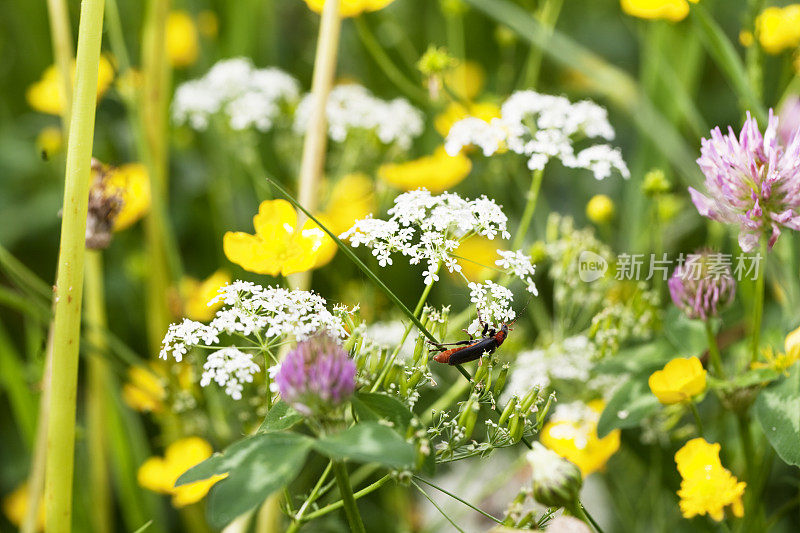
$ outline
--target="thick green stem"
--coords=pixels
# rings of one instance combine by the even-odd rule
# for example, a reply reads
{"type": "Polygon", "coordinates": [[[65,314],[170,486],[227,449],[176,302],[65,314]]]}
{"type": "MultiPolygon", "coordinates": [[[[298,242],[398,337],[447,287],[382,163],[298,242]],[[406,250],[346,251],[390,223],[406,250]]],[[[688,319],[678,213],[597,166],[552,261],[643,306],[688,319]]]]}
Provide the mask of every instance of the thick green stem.
{"type": "Polygon", "coordinates": [[[48,426],[45,492],[47,533],[67,532],[71,531],[75,424],[79,348],[85,253],[85,234],[96,103],[96,91],[102,34],[104,0],[84,0],[82,4],[78,40],[75,91],[67,148],[65,190],[58,267],[54,327],[54,346],[48,426]]]}
{"type": "Polygon", "coordinates": [[[333,470],[339,489],[346,516],[352,532],[359,533],[365,533],[365,529],[351,488],[346,467],[343,462],[334,462],[333,466],[333,470]]]}
{"type": "Polygon", "coordinates": [[[763,237],[758,258],[758,278],[756,281],[755,293],[753,305],[752,334],[751,332],[751,363],[756,362],[758,358],[758,354],[762,319],[763,315],[765,288],[767,253],[767,243],[763,237]]]}
{"type": "MultiPolygon", "coordinates": [[[[311,93],[311,109],[310,118],[305,135],[299,175],[298,194],[299,203],[311,212],[315,211],[317,206],[319,180],[324,170],[327,140],[327,104],[336,71],[341,21],[339,13],[339,0],[326,0],[322,14],[313,73],[311,93]]],[[[291,277],[291,283],[294,288],[308,289],[311,281],[310,270],[291,277]]],[[[306,217],[300,216],[298,222],[298,227],[302,227],[306,217]]]]}
{"type": "Polygon", "coordinates": [[[704,323],[707,339],[709,354],[711,362],[718,377],[722,379],[726,377],[717,341],[710,322],[709,320],[705,320],[704,323]]]}
{"type": "Polygon", "coordinates": [[[87,399],[87,440],[89,460],[89,478],[92,489],[93,499],[91,516],[95,532],[106,533],[112,530],[112,508],[108,453],[108,445],[106,433],[108,410],[108,365],[106,359],[106,340],[102,332],[107,326],[104,292],[102,256],[99,250],[87,250],[85,284],[85,318],[91,329],[87,333],[87,339],[92,347],[88,371],[89,389],[87,399]]]}
{"type": "Polygon", "coordinates": [[[543,170],[535,170],[533,174],[526,200],[526,205],[518,229],[512,242],[512,249],[520,249],[523,244],[535,211],[538,198],[542,182],[543,174],[543,170]]]}

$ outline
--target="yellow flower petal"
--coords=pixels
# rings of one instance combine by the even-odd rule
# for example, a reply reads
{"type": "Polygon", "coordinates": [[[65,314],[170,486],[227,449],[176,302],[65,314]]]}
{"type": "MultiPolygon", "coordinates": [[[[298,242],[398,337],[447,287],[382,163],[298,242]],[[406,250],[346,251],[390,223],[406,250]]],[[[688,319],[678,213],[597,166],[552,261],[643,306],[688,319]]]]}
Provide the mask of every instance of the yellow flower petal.
{"type": "Polygon", "coordinates": [[[469,158],[462,153],[450,157],[441,145],[435,151],[433,155],[402,163],[383,164],[378,171],[378,176],[384,181],[404,190],[415,190],[423,186],[433,193],[438,193],[454,186],[464,180],[471,170],[472,164],[469,158]]]}
{"type": "MultiPolygon", "coordinates": [[[[20,527],[26,516],[29,504],[30,496],[28,482],[20,484],[13,492],[4,497],[2,504],[3,511],[9,521],[16,527],[20,527]]],[[[45,524],[45,511],[43,501],[41,497],[39,503],[38,515],[36,521],[36,531],[43,531],[45,524]]]]}
{"type": "Polygon", "coordinates": [[[771,54],[777,54],[785,50],[797,47],[800,43],[800,4],[793,4],[783,8],[777,7],[768,7],[757,16],[755,23],[757,36],[761,45],[765,51],[771,54]]]}
{"type": "Polygon", "coordinates": [[[551,420],[543,428],[540,437],[542,444],[564,458],[578,466],[584,477],[605,467],[608,460],[620,448],[620,430],[615,430],[599,440],[597,433],[597,423],[605,405],[602,400],[595,400],[588,403],[585,418],[574,420],[551,420]]]}
{"type": "Polygon", "coordinates": [[[499,118],[501,114],[500,107],[494,103],[486,102],[471,103],[468,108],[458,102],[452,102],[443,112],[436,116],[434,123],[437,132],[444,137],[446,137],[454,123],[468,116],[472,116],[480,119],[489,122],[494,118],[499,118]]]}
{"type": "Polygon", "coordinates": [[[131,366],[128,370],[128,382],[123,386],[122,395],[124,402],[135,410],[145,412],[159,412],[163,407],[163,402],[166,397],[167,393],[161,378],[156,373],[145,367],[141,366],[131,366]]]}
{"type": "Polygon", "coordinates": [[[266,200],[260,204],[258,214],[254,216],[253,221],[257,236],[266,241],[275,240],[279,240],[288,241],[294,232],[297,225],[297,213],[291,204],[285,200],[266,200]]]}
{"type": "Polygon", "coordinates": [[[724,519],[724,508],[730,504],[734,516],[741,517],[744,511],[742,501],[746,483],[740,482],[726,469],[721,464],[719,457],[720,444],[710,444],[701,438],[695,438],[686,443],[675,455],[678,470],[682,478],[681,487],[677,494],[681,498],[679,505],[684,517],[689,518],[694,516],[707,514],[717,521],[724,519]]]}
{"type": "Polygon", "coordinates": [[[129,227],[146,215],[150,209],[152,200],[149,176],[146,167],[140,163],[128,163],[116,168],[112,168],[107,174],[104,181],[106,195],[117,195],[121,200],[122,206],[114,221],[114,231],[121,231],[129,227]]]}
{"type": "Polygon", "coordinates": [[[42,129],[37,136],[36,141],[36,146],[39,153],[43,155],[43,157],[51,157],[59,152],[63,145],[63,136],[60,128],[56,126],[47,126],[42,129]]]}
{"type": "Polygon", "coordinates": [[[799,327],[787,335],[785,342],[785,351],[788,356],[797,358],[800,354],[800,327],[799,327]]]}
{"type": "Polygon", "coordinates": [[[195,63],[199,55],[199,43],[197,29],[191,16],[188,12],[181,10],[169,12],[166,27],[166,51],[171,63],[175,67],[185,67],[195,63]]]}
{"type": "MultiPolygon", "coordinates": [[[[57,115],[62,113],[64,105],[64,98],[60,73],[55,65],[51,65],[44,71],[40,80],[30,85],[26,92],[26,100],[33,109],[40,112],[57,115]]],[[[106,91],[114,78],[114,69],[109,59],[101,54],[98,67],[97,96],[98,100],[106,91]]],[[[74,83],[74,64],[71,75],[74,83]]]]}
{"type": "MultiPolygon", "coordinates": [[[[621,6],[624,12],[630,15],[646,19],[664,19],[672,21],[679,21],[685,18],[689,12],[689,6],[686,0],[620,0],[621,6]]],[[[688,0],[696,4],[698,0],[688,0]]]]}
{"type": "Polygon", "coordinates": [[[676,358],[667,363],[663,369],[655,372],[651,375],[648,381],[651,390],[662,404],[671,404],[689,401],[693,397],[705,391],[707,373],[697,356],[688,358],[676,358]]]}
{"type": "Polygon", "coordinates": [[[490,267],[495,267],[495,262],[498,258],[497,250],[502,248],[498,239],[491,240],[483,236],[475,235],[461,243],[454,253],[459,256],[466,259],[457,259],[458,263],[461,267],[461,272],[470,282],[481,282],[487,280],[497,271],[490,267]]]}
{"type": "Polygon", "coordinates": [[[377,210],[377,202],[375,197],[373,180],[361,173],[353,173],[345,176],[336,183],[331,193],[327,208],[324,213],[325,223],[334,234],[338,235],[351,228],[355,221],[364,218],[377,210]]]}
{"type": "Polygon", "coordinates": [[[484,87],[486,75],[484,69],[477,63],[473,61],[460,62],[460,63],[445,73],[444,80],[448,87],[456,93],[460,99],[470,101],[480,94],[484,87]]]}
{"type": "Polygon", "coordinates": [[[209,321],[214,317],[215,313],[223,304],[222,302],[216,302],[213,306],[209,306],[208,302],[218,294],[219,289],[231,281],[230,274],[224,270],[218,270],[201,282],[193,278],[186,277],[181,283],[181,293],[185,301],[184,312],[185,316],[193,320],[205,322],[209,321]]]}
{"type": "Polygon", "coordinates": [[[167,464],[162,457],[151,457],[144,462],[139,468],[137,472],[137,482],[142,487],[155,492],[164,493],[170,493],[172,489],[170,482],[171,478],[167,464]]]}
{"type": "MultiPolygon", "coordinates": [[[[356,16],[366,11],[374,11],[382,9],[395,0],[340,0],[339,11],[341,17],[351,17],[356,16]]],[[[304,0],[311,10],[317,13],[321,13],[324,5],[324,0],[304,0]]]]}
{"type": "Polygon", "coordinates": [[[245,270],[255,273],[276,276],[281,273],[282,260],[285,250],[285,245],[280,247],[272,245],[271,247],[263,242],[260,238],[243,232],[227,232],[223,238],[223,250],[227,258],[232,262],[239,265],[245,270]]]}

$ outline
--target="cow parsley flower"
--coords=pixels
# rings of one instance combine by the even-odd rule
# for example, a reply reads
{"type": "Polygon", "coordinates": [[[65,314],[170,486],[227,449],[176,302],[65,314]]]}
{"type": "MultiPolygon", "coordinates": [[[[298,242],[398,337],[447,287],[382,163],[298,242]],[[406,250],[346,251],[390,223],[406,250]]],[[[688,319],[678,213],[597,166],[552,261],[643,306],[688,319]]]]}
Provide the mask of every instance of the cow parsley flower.
{"type": "Polygon", "coordinates": [[[219,344],[221,335],[234,335],[246,339],[252,346],[261,347],[275,340],[286,337],[302,340],[320,331],[325,331],[337,337],[345,337],[342,320],[327,309],[325,300],[314,292],[260,286],[249,282],[237,281],[221,288],[218,295],[208,304],[224,303],[208,325],[188,319],[170,326],[163,341],[160,357],[166,360],[170,354],[179,362],[191,347],[210,347],[219,344]]]}
{"type": "Polygon", "coordinates": [[[188,123],[191,128],[201,131],[207,129],[212,116],[220,113],[224,115],[232,129],[239,130],[255,128],[263,133],[271,130],[275,122],[286,108],[295,104],[299,97],[299,84],[292,76],[277,68],[256,69],[247,58],[233,58],[220,61],[213,66],[203,77],[183,83],[176,90],[172,106],[173,120],[178,124],[188,123]]]}
{"type": "Polygon", "coordinates": [[[527,291],[534,295],[538,295],[538,290],[533,280],[533,276],[535,273],[535,265],[532,263],[531,256],[524,254],[521,250],[513,251],[507,251],[498,249],[497,253],[501,258],[494,263],[501,268],[505,269],[519,279],[526,283],[527,291]]]}
{"type": "Polygon", "coordinates": [[[424,260],[427,265],[424,279],[427,286],[438,280],[438,270],[442,264],[451,272],[460,272],[460,266],[453,254],[463,239],[476,234],[492,239],[499,235],[503,238],[508,238],[507,219],[500,206],[484,196],[474,200],[467,200],[454,193],[446,193],[434,196],[424,188],[399,195],[395,200],[395,205],[387,212],[392,216],[388,220],[368,218],[357,221],[351,228],[339,237],[348,240],[355,248],[362,244],[371,249],[381,267],[392,264],[392,254],[399,253],[408,257],[411,264],[419,264],[424,260]]]}
{"type": "Polygon", "coordinates": [[[234,347],[227,347],[210,354],[203,366],[204,371],[201,377],[200,385],[204,387],[215,381],[218,385],[226,387],[224,392],[236,400],[242,399],[243,383],[249,383],[253,381],[253,375],[260,370],[260,366],[253,362],[253,354],[245,353],[234,347]]]}
{"type": "Polygon", "coordinates": [[[748,252],[756,248],[760,240],[768,234],[768,246],[772,247],[781,233],[781,227],[800,230],[800,136],[797,129],[784,146],[778,136],[779,119],[770,111],[767,130],[762,134],[755,119],[748,114],[738,139],[731,127],[725,136],[718,127],[711,132],[711,138],[702,140],[701,156],[697,161],[705,177],[707,196],[690,187],[689,191],[695,206],[701,215],[716,221],[739,225],[739,244],[743,251],[748,252]]]}
{"type": "Polygon", "coordinates": [[[448,153],[455,155],[468,145],[477,145],[487,157],[507,149],[527,157],[530,170],[542,170],[552,157],[559,159],[566,167],[592,170],[596,179],[602,180],[616,170],[626,179],[630,173],[618,149],[605,144],[595,144],[576,152],[574,144],[580,139],[600,138],[611,141],[615,135],[604,108],[588,100],[573,103],[564,97],[541,94],[530,90],[514,92],[503,104],[500,118],[493,118],[488,122],[476,117],[468,117],[455,123],[449,131],[445,146],[448,153]]]}
{"type": "MultiPolygon", "coordinates": [[[[344,142],[350,133],[356,130],[365,130],[374,133],[383,144],[396,144],[403,149],[409,148],[414,138],[422,133],[424,126],[422,113],[403,98],[385,101],[375,97],[363,86],[355,84],[347,84],[334,87],[330,93],[326,107],[329,137],[336,142],[344,142]]],[[[312,102],[310,93],[304,97],[296,110],[294,128],[297,133],[304,134],[312,113],[312,102]]]]}
{"type": "Polygon", "coordinates": [[[515,319],[516,314],[512,307],[513,301],[513,294],[509,289],[491,281],[483,283],[469,283],[470,295],[470,300],[475,306],[479,316],[467,328],[468,333],[474,335],[480,333],[484,324],[497,325],[507,324],[515,319]]]}

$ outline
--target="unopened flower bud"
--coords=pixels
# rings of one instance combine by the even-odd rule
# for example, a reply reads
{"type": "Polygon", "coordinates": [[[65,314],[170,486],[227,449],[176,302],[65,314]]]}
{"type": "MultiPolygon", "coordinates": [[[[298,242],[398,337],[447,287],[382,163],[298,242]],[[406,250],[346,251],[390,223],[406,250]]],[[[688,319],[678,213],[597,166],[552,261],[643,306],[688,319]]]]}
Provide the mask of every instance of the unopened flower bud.
{"type": "Polygon", "coordinates": [[[492,389],[494,395],[497,397],[500,395],[503,389],[506,382],[509,371],[509,364],[505,363],[502,367],[492,389]]]}
{"type": "Polygon", "coordinates": [[[527,453],[527,458],[532,468],[532,483],[534,499],[541,504],[552,507],[562,507],[573,508],[577,501],[582,484],[582,478],[581,473],[577,466],[563,458],[554,452],[546,448],[541,443],[535,442],[531,451],[527,453]]]}
{"type": "Polygon", "coordinates": [[[468,439],[470,438],[474,429],[477,419],[480,406],[477,395],[472,394],[460,414],[458,420],[459,425],[465,428],[465,438],[468,439]]]}
{"type": "Polygon", "coordinates": [[[670,192],[671,184],[661,169],[655,169],[648,172],[644,177],[642,187],[642,191],[648,196],[654,196],[670,192]]]}
{"type": "Polygon", "coordinates": [[[491,355],[485,354],[480,357],[480,363],[476,369],[472,380],[476,383],[483,381],[490,369],[489,359],[491,359],[491,355]]]}
{"type": "Polygon", "coordinates": [[[498,425],[503,426],[509,418],[514,411],[515,407],[518,403],[516,397],[510,400],[506,405],[499,418],[498,425]]]}
{"type": "Polygon", "coordinates": [[[601,225],[607,224],[609,222],[613,219],[615,212],[615,208],[614,203],[609,196],[601,194],[592,197],[587,204],[586,211],[587,218],[596,224],[601,225]]]}
{"type": "Polygon", "coordinates": [[[715,259],[716,256],[707,250],[703,250],[696,254],[691,254],[682,265],[677,266],[668,283],[670,294],[673,301],[689,318],[706,320],[717,316],[719,312],[732,303],[736,293],[736,284],[731,272],[729,263],[715,259]]]}

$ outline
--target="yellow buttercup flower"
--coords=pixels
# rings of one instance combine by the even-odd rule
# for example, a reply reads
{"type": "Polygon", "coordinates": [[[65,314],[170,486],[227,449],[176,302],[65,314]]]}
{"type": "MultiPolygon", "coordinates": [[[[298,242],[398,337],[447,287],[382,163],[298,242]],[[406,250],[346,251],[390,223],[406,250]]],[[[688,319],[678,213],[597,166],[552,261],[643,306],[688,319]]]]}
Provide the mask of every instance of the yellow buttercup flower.
{"type": "Polygon", "coordinates": [[[606,404],[601,400],[594,400],[585,405],[575,404],[559,405],[548,423],[543,428],[539,439],[545,446],[577,466],[584,477],[603,468],[609,459],[620,448],[620,430],[615,430],[601,439],[597,436],[597,423],[606,404]]]}
{"type": "Polygon", "coordinates": [[[462,153],[451,157],[441,145],[436,149],[432,155],[401,163],[391,163],[382,165],[378,171],[379,178],[392,185],[407,191],[423,187],[434,193],[438,193],[454,186],[464,180],[471,170],[472,164],[469,158],[462,153]]]}
{"type": "MultiPolygon", "coordinates": [[[[359,15],[364,12],[376,11],[382,9],[393,2],[395,0],[340,0],[339,11],[341,17],[351,17],[359,15]]],[[[304,0],[311,10],[317,13],[321,13],[326,0],[304,0]]]]}
{"type": "Polygon", "coordinates": [[[63,136],[60,128],[56,126],[46,126],[38,133],[36,140],[36,146],[39,153],[48,158],[59,152],[63,145],[63,136]]]}
{"type": "Polygon", "coordinates": [[[105,194],[118,196],[122,205],[114,221],[114,231],[121,231],[131,226],[149,212],[151,204],[151,192],[149,176],[146,167],[140,163],[128,163],[115,168],[111,168],[104,178],[105,194]]]}
{"type": "Polygon", "coordinates": [[[606,195],[600,194],[592,197],[586,207],[586,216],[593,222],[600,225],[608,223],[613,219],[615,212],[614,202],[606,195]]]}
{"type": "MultiPolygon", "coordinates": [[[[26,92],[26,99],[28,103],[34,110],[44,113],[59,115],[63,112],[65,100],[60,73],[54,64],[45,69],[40,80],[30,85],[26,92]]],[[[114,68],[110,60],[105,56],[101,54],[98,67],[97,96],[98,100],[108,89],[114,77],[114,68]]],[[[71,75],[74,83],[74,64],[71,75]]]]}
{"type": "Polygon", "coordinates": [[[128,382],[123,385],[122,394],[122,398],[128,406],[137,411],[158,413],[163,410],[164,405],[163,403],[167,396],[167,392],[164,384],[164,380],[151,364],[150,368],[143,366],[131,366],[128,370],[128,382]]]}
{"type": "Polygon", "coordinates": [[[483,236],[477,235],[473,235],[461,243],[454,253],[461,258],[457,259],[458,263],[461,267],[461,272],[466,278],[472,282],[482,282],[492,277],[495,272],[495,262],[498,258],[497,250],[503,246],[499,246],[498,239],[490,240],[483,236]]]}
{"type": "Polygon", "coordinates": [[[230,275],[227,271],[221,269],[216,271],[206,279],[201,281],[191,277],[187,276],[181,281],[180,288],[180,292],[184,302],[184,315],[191,320],[206,322],[211,320],[214,316],[216,311],[223,306],[223,302],[219,301],[210,306],[208,304],[218,293],[219,289],[232,281],[230,275]]]}
{"type": "Polygon", "coordinates": [[[759,41],[764,50],[771,54],[777,54],[785,50],[797,47],[800,43],[800,4],[793,4],[783,8],[775,7],[770,7],[761,12],[756,19],[755,23],[756,31],[759,41]]]}
{"type": "Polygon", "coordinates": [[[239,232],[228,232],[224,235],[223,248],[226,258],[251,272],[275,276],[307,271],[314,267],[320,248],[324,243],[325,234],[309,218],[299,231],[297,225],[297,213],[289,202],[282,200],[266,200],[260,205],[258,214],[253,217],[255,235],[239,232]]]}
{"type": "Polygon", "coordinates": [[[683,479],[678,493],[681,512],[685,518],[691,518],[697,515],[710,515],[715,521],[721,521],[724,517],[724,508],[730,504],[734,516],[742,517],[744,513],[742,498],[746,486],[746,482],[738,482],[737,478],[721,465],[719,457],[720,444],[710,444],[701,438],[695,438],[686,443],[675,455],[678,470],[683,479]]]}
{"type": "MultiPolygon", "coordinates": [[[[689,12],[689,6],[687,0],[620,0],[621,6],[624,12],[630,15],[646,19],[664,19],[672,21],[679,21],[685,18],[689,12]]],[[[690,2],[695,3],[699,0],[688,0],[690,2]]]]}
{"type": "Polygon", "coordinates": [[[173,67],[185,67],[193,64],[197,59],[199,55],[199,44],[197,28],[194,21],[188,12],[181,10],[177,10],[169,13],[166,25],[166,52],[173,67]]]}
{"type": "Polygon", "coordinates": [[[484,70],[478,63],[471,61],[460,62],[453,68],[447,71],[444,76],[444,81],[448,88],[454,92],[461,99],[470,101],[480,94],[484,88],[486,75],[484,70]]]}
{"type": "Polygon", "coordinates": [[[180,476],[188,470],[211,456],[213,451],[211,445],[203,439],[198,437],[187,437],[174,442],[167,447],[164,457],[151,457],[142,464],[137,473],[137,478],[139,485],[146,489],[165,494],[172,494],[172,504],[176,507],[181,507],[195,503],[202,499],[216,482],[226,477],[226,475],[218,475],[208,479],[185,485],[175,487],[175,483],[180,476]]]}
{"type": "Polygon", "coordinates": [[[649,388],[662,404],[673,404],[690,401],[695,396],[705,392],[707,373],[697,356],[688,358],[677,358],[668,362],[663,369],[655,372],[649,378],[649,388]]]}
{"type": "Polygon", "coordinates": [[[752,363],[751,368],[756,369],[770,368],[778,372],[788,375],[788,369],[796,362],[800,359],[800,327],[787,335],[785,342],[785,353],[775,353],[770,347],[763,352],[767,361],[763,362],[760,361],[752,363]]]}
{"type": "Polygon", "coordinates": [[[468,108],[461,104],[453,101],[443,112],[436,116],[434,123],[436,129],[443,137],[447,136],[453,124],[458,121],[469,116],[476,117],[489,123],[493,118],[499,118],[502,114],[499,106],[493,103],[487,102],[471,103],[468,108]]]}
{"type": "Polygon", "coordinates": [[[800,326],[798,328],[788,334],[785,340],[785,350],[787,354],[796,356],[800,355],[800,326]]]}
{"type": "MultiPolygon", "coordinates": [[[[27,482],[24,482],[4,498],[2,503],[3,511],[9,521],[16,527],[20,527],[25,519],[29,504],[29,487],[27,482]]],[[[39,503],[39,508],[36,521],[36,531],[43,531],[45,526],[45,511],[42,498],[39,503]]]]}

